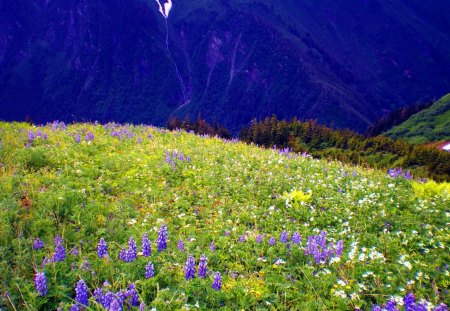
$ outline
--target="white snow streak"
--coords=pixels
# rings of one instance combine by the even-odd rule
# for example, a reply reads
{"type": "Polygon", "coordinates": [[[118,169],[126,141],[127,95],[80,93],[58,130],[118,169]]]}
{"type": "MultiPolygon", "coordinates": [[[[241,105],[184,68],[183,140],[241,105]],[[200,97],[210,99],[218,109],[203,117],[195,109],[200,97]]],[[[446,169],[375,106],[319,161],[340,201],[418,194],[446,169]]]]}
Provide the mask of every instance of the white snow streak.
{"type": "Polygon", "coordinates": [[[450,143],[446,144],[448,145],[443,146],[443,148],[441,149],[448,151],[450,151],[450,143]]]}
{"type": "Polygon", "coordinates": [[[163,16],[166,20],[168,18],[170,11],[172,7],[172,1],[170,0],[162,5],[160,2],[160,0],[155,0],[157,3],[159,7],[159,11],[163,16]]]}

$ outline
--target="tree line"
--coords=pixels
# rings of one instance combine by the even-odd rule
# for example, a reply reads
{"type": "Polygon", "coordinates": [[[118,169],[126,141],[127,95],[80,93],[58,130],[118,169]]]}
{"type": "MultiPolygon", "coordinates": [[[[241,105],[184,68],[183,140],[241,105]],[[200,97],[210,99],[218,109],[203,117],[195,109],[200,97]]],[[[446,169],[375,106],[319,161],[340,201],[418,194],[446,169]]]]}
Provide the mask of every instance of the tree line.
{"type": "Polygon", "coordinates": [[[399,167],[412,170],[417,177],[427,177],[442,181],[450,179],[450,153],[431,147],[410,144],[401,140],[395,140],[382,136],[375,136],[371,137],[358,134],[349,130],[334,130],[313,121],[301,122],[295,118],[289,121],[283,120],[278,120],[276,115],[261,121],[253,120],[250,126],[242,129],[240,135],[242,141],[266,147],[289,148],[296,152],[306,152],[316,157],[333,159],[348,163],[371,166],[375,168],[384,169],[399,167]]]}

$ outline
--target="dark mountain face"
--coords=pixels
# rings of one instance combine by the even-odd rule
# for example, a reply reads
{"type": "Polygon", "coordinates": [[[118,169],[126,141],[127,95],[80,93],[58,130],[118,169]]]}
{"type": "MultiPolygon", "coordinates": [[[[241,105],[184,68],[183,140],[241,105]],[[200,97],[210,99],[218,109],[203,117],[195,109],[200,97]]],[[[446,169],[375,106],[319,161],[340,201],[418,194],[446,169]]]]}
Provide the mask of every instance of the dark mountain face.
{"type": "Polygon", "coordinates": [[[418,0],[389,1],[385,0],[287,0],[283,1],[267,0],[175,0],[171,9],[160,12],[157,0],[5,0],[0,3],[0,119],[23,120],[28,114],[36,123],[55,119],[72,120],[92,120],[164,124],[170,115],[197,117],[199,113],[210,122],[217,121],[234,130],[256,118],[274,114],[281,118],[315,119],[327,125],[362,130],[387,110],[439,96],[450,90],[450,25],[446,16],[446,0],[435,0],[431,6],[418,0]]]}

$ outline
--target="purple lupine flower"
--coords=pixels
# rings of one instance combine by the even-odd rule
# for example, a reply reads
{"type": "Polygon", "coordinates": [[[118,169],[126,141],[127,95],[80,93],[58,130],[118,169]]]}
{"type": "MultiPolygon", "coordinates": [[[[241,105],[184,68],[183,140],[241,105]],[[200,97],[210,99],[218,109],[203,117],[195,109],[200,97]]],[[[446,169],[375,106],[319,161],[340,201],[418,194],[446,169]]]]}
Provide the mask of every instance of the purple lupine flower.
{"type": "Polygon", "coordinates": [[[52,259],[53,262],[61,262],[65,260],[66,256],[65,248],[64,247],[62,243],[62,239],[60,235],[57,235],[54,240],[55,250],[52,259]]]}
{"type": "Polygon", "coordinates": [[[145,311],[145,304],[146,303],[142,302],[139,307],[139,311],[145,311]]]}
{"type": "Polygon", "coordinates": [[[180,251],[184,251],[185,249],[185,247],[183,241],[180,239],[178,242],[177,247],[180,251]]]}
{"type": "Polygon", "coordinates": [[[263,239],[262,235],[258,234],[256,237],[256,243],[261,243],[263,239]]]}
{"type": "Polygon", "coordinates": [[[79,133],[77,133],[75,137],[75,143],[80,143],[81,139],[81,137],[79,133]]]}
{"type": "Polygon", "coordinates": [[[92,270],[90,262],[88,261],[86,256],[84,256],[84,260],[82,265],[81,268],[83,270],[90,271],[92,270]]]}
{"type": "Polygon", "coordinates": [[[434,311],[447,311],[449,310],[447,305],[443,303],[434,308],[434,311]]]}
{"type": "Polygon", "coordinates": [[[146,232],[143,236],[142,241],[142,252],[144,257],[149,257],[151,254],[151,242],[148,237],[148,235],[146,232]]]}
{"type": "Polygon", "coordinates": [[[154,266],[152,262],[149,262],[145,267],[145,278],[148,279],[154,277],[154,266]]]}
{"type": "Polygon", "coordinates": [[[130,237],[128,244],[127,257],[128,261],[126,262],[132,262],[136,260],[137,256],[137,246],[135,241],[133,237],[130,237]]]}
{"type": "Polygon", "coordinates": [[[198,277],[201,278],[206,278],[207,274],[207,262],[208,258],[203,254],[200,258],[199,260],[198,271],[198,277]]]}
{"type": "Polygon", "coordinates": [[[167,239],[168,235],[167,226],[164,224],[162,224],[159,231],[158,237],[156,243],[157,241],[158,248],[158,252],[162,252],[163,250],[167,249],[167,239]]]}
{"type": "Polygon", "coordinates": [[[240,236],[239,241],[240,242],[244,243],[246,240],[246,235],[244,234],[240,236]]]}
{"type": "Polygon", "coordinates": [[[388,311],[399,311],[399,309],[397,309],[395,300],[391,300],[386,303],[385,308],[388,311]]]}
{"type": "Polygon", "coordinates": [[[195,265],[195,258],[191,255],[189,255],[186,262],[185,269],[185,279],[187,280],[195,278],[195,274],[196,270],[195,265]]]}
{"type": "Polygon", "coordinates": [[[169,151],[166,151],[165,156],[165,161],[166,163],[170,163],[171,158],[170,155],[169,151]]]}
{"type": "Polygon", "coordinates": [[[418,304],[414,307],[414,311],[427,311],[428,309],[426,305],[427,304],[418,304]]]}
{"type": "Polygon", "coordinates": [[[108,247],[106,241],[102,238],[101,238],[97,246],[97,254],[99,258],[103,258],[108,256],[108,247]]]}
{"type": "MultiPolygon", "coordinates": [[[[103,300],[103,304],[102,304],[104,308],[109,310],[109,308],[114,300],[116,299],[116,296],[111,292],[109,291],[105,293],[103,300]]],[[[118,306],[121,307],[121,304],[118,306]]]]}
{"type": "Polygon", "coordinates": [[[85,137],[85,141],[88,142],[94,140],[94,135],[90,130],[86,135],[85,137]]]}
{"type": "Polygon", "coordinates": [[[34,250],[38,250],[44,248],[44,243],[38,238],[36,238],[33,243],[33,248],[34,250]]]}
{"type": "Polygon", "coordinates": [[[378,306],[379,305],[375,305],[372,307],[372,311],[383,311],[382,307],[378,306]]]}
{"type": "Polygon", "coordinates": [[[46,133],[43,134],[43,139],[46,140],[48,140],[48,134],[46,133]]]}
{"type": "Polygon", "coordinates": [[[280,242],[285,243],[289,242],[288,241],[288,235],[287,231],[282,231],[282,233],[280,235],[280,242]]]}
{"type": "Polygon", "coordinates": [[[269,245],[273,246],[274,245],[276,244],[276,239],[273,237],[272,236],[269,240],[269,245]]]}
{"type": "Polygon", "coordinates": [[[213,289],[219,291],[221,289],[222,283],[222,278],[220,272],[214,272],[213,282],[212,287],[213,289]]]}
{"type": "Polygon", "coordinates": [[[336,256],[341,257],[343,252],[343,241],[341,240],[339,240],[336,245],[336,256]]]}
{"type": "Polygon", "coordinates": [[[79,305],[87,306],[89,305],[88,298],[88,290],[87,286],[83,280],[81,278],[77,283],[75,291],[76,291],[76,295],[75,299],[79,305]]]}
{"type": "Polygon", "coordinates": [[[413,176],[410,171],[411,170],[407,170],[405,174],[404,175],[405,178],[409,180],[412,180],[413,178],[413,176]]]}
{"type": "Polygon", "coordinates": [[[292,243],[295,244],[300,244],[301,242],[301,237],[300,233],[296,231],[297,232],[294,232],[291,238],[292,243]]]}
{"type": "Polygon", "coordinates": [[[405,311],[414,311],[415,299],[414,294],[412,293],[408,293],[404,298],[403,300],[405,309],[405,311]]]}
{"type": "Polygon", "coordinates": [[[31,144],[34,140],[36,137],[33,131],[28,130],[27,132],[28,140],[29,144],[31,144]]]}
{"type": "Polygon", "coordinates": [[[79,247],[75,247],[71,250],[70,254],[71,254],[76,257],[77,257],[79,253],[78,248],[79,247]]]}
{"type": "Polygon", "coordinates": [[[107,310],[110,311],[122,311],[122,304],[119,299],[118,299],[114,297],[113,298],[107,310]]]}
{"type": "Polygon", "coordinates": [[[38,272],[37,274],[36,272],[34,279],[35,287],[40,296],[44,296],[48,294],[47,280],[45,275],[44,272],[38,272]]]}
{"type": "Polygon", "coordinates": [[[102,305],[104,305],[105,295],[103,293],[103,289],[101,288],[96,288],[93,293],[93,296],[96,302],[102,305]]]}
{"type": "Polygon", "coordinates": [[[72,304],[69,310],[70,311],[82,311],[82,307],[80,305],[76,304],[72,304]]]}
{"type": "Polygon", "coordinates": [[[224,234],[226,235],[224,236],[230,236],[231,232],[228,230],[227,231],[226,230],[224,234]]]}
{"type": "Polygon", "coordinates": [[[125,294],[129,299],[129,304],[130,302],[131,306],[139,306],[140,304],[140,302],[136,288],[134,284],[130,284],[126,293],[125,294]]]}
{"type": "Polygon", "coordinates": [[[215,251],[216,249],[216,247],[214,241],[211,242],[209,247],[211,251],[215,251]]]}
{"type": "Polygon", "coordinates": [[[127,257],[127,251],[126,249],[122,247],[120,251],[119,252],[119,259],[123,261],[125,261],[127,257]]]}

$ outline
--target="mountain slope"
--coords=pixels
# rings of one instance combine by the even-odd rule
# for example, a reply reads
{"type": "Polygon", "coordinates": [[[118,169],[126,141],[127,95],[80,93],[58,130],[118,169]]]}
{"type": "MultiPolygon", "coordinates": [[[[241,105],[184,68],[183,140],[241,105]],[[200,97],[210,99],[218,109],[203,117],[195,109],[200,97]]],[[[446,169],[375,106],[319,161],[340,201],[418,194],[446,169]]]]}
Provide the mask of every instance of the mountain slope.
{"type": "Polygon", "coordinates": [[[442,18],[444,1],[435,1],[436,5],[424,7],[417,1],[397,1],[393,3],[385,0],[349,1],[288,1],[260,0],[251,2],[240,0],[216,0],[175,1],[167,19],[159,13],[157,1],[130,0],[125,3],[120,1],[93,0],[51,1],[25,0],[20,2],[4,1],[1,5],[0,38],[0,100],[2,107],[0,118],[10,120],[24,119],[27,114],[37,122],[57,119],[72,120],[89,119],[143,122],[163,124],[171,114],[195,117],[199,112],[210,122],[218,121],[235,131],[252,119],[276,114],[281,118],[315,119],[327,125],[362,130],[388,110],[414,102],[442,95],[450,89],[450,44],[446,19],[442,18]]]}
{"type": "Polygon", "coordinates": [[[385,135],[396,139],[404,139],[410,142],[415,143],[422,144],[435,141],[450,140],[450,94],[447,94],[430,107],[419,112],[410,117],[408,120],[386,132],[385,135]]]}

